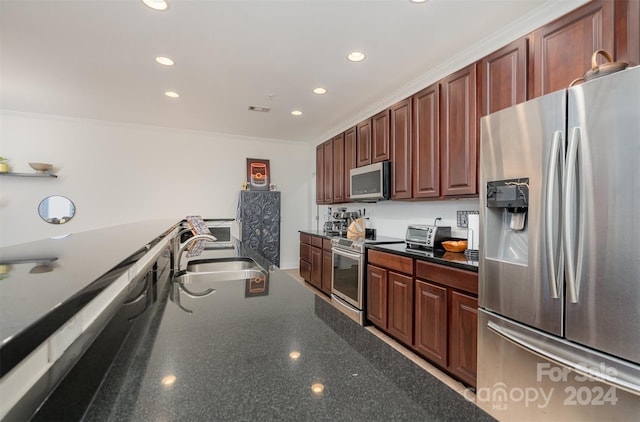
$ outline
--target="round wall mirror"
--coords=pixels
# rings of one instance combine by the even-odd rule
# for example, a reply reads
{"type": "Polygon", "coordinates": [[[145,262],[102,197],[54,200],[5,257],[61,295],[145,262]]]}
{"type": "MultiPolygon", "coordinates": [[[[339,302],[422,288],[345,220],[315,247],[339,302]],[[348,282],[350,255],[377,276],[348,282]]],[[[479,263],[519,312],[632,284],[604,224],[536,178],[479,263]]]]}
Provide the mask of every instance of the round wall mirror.
{"type": "Polygon", "coordinates": [[[38,208],[38,213],[43,220],[51,224],[63,224],[72,219],[75,213],[75,206],[72,201],[65,197],[61,196],[49,196],[41,201],[38,208]]]}

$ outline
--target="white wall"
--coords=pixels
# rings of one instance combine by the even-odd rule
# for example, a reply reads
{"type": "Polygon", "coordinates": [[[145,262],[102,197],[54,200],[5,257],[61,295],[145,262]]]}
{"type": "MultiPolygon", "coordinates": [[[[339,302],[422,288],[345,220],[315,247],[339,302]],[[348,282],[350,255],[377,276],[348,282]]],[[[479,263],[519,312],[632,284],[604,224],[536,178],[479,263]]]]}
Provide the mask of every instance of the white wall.
{"type": "Polygon", "coordinates": [[[0,245],[5,246],[58,235],[150,219],[169,218],[181,219],[187,215],[201,215],[206,218],[235,218],[238,193],[246,176],[246,158],[270,159],[271,180],[282,193],[281,265],[284,269],[298,266],[298,230],[308,228],[311,201],[309,187],[315,165],[314,148],[305,143],[258,139],[218,134],[14,112],[5,110],[0,112],[0,155],[9,157],[13,172],[32,172],[28,162],[53,163],[58,179],[38,178],[0,177],[0,245]],[[57,226],[43,222],[36,211],[40,201],[50,195],[68,196],[75,204],[77,213],[69,223],[57,226]]]}

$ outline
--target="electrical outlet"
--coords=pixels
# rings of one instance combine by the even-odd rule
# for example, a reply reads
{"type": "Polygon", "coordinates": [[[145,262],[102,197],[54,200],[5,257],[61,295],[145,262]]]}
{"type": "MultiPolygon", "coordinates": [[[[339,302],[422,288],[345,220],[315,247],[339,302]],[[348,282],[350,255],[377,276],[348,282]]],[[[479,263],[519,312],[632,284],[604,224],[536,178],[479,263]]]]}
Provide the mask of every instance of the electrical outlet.
{"type": "Polygon", "coordinates": [[[471,210],[473,211],[457,211],[457,227],[463,228],[467,228],[468,226],[468,215],[471,214],[479,214],[479,211],[475,210],[471,210]]]}

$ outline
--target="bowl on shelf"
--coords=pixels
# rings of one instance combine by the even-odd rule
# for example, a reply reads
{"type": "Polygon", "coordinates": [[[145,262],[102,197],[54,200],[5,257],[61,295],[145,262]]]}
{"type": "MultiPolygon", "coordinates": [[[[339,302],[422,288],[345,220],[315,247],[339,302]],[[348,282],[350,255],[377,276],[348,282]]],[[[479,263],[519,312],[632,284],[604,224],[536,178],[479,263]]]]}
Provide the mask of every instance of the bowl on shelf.
{"type": "Polygon", "coordinates": [[[462,252],[466,250],[468,244],[467,240],[462,240],[458,241],[446,241],[442,242],[442,245],[444,249],[448,252],[462,252]]]}
{"type": "Polygon", "coordinates": [[[45,163],[29,163],[30,167],[34,169],[37,173],[45,173],[52,169],[52,165],[51,164],[45,163]]]}

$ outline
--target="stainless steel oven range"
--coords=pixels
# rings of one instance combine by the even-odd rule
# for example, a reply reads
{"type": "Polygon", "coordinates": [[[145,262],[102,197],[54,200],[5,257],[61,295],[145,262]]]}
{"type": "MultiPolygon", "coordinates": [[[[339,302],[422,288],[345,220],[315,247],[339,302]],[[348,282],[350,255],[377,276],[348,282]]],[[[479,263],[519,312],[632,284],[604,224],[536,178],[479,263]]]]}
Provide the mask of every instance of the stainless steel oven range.
{"type": "Polygon", "coordinates": [[[367,245],[390,243],[403,243],[405,240],[378,236],[374,239],[358,239],[352,240],[340,237],[335,237],[331,240],[332,244],[332,288],[331,301],[334,306],[361,325],[365,324],[366,282],[366,249],[367,245]]]}

